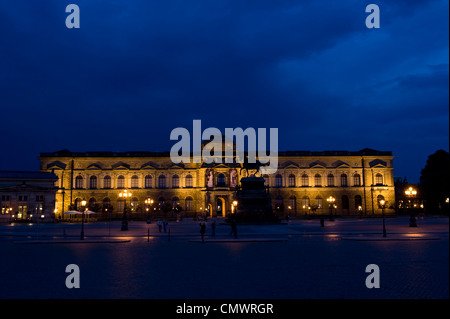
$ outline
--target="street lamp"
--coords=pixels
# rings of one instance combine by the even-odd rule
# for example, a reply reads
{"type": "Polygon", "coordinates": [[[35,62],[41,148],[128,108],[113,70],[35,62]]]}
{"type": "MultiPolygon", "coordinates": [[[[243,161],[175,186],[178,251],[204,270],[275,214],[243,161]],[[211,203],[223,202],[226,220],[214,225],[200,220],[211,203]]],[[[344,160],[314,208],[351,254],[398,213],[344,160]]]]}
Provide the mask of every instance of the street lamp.
{"type": "Polygon", "coordinates": [[[333,196],[329,196],[327,199],[327,201],[329,204],[330,212],[330,216],[329,220],[331,221],[335,220],[333,219],[332,210],[334,206],[335,198],[333,196]]]}
{"type": "Polygon", "coordinates": [[[150,224],[151,222],[150,213],[150,209],[153,205],[154,201],[152,199],[148,198],[149,199],[145,199],[144,202],[146,204],[147,218],[147,224],[150,224]]]}
{"type": "Polygon", "coordinates": [[[238,203],[235,199],[232,203],[232,209],[233,207],[232,211],[233,215],[236,211],[236,208],[238,204],[238,203]]]}
{"type": "Polygon", "coordinates": [[[132,194],[125,189],[123,192],[119,193],[119,198],[123,198],[124,200],[124,205],[122,223],[121,230],[124,231],[128,230],[128,223],[126,213],[126,200],[127,198],[131,198],[132,194]]]}
{"type": "Polygon", "coordinates": [[[409,203],[410,201],[409,209],[411,206],[411,198],[412,200],[413,201],[414,201],[414,197],[417,195],[417,191],[411,187],[409,187],[405,192],[406,195],[410,198],[409,203]]]}
{"type": "Polygon", "coordinates": [[[386,237],[385,219],[384,211],[386,206],[386,201],[383,199],[382,198],[379,202],[380,207],[382,210],[383,227],[383,237],[386,237]]]}
{"type": "Polygon", "coordinates": [[[82,225],[80,237],[80,240],[84,240],[84,217],[86,206],[86,200],[83,199],[81,202],[82,214],[82,225]]]}

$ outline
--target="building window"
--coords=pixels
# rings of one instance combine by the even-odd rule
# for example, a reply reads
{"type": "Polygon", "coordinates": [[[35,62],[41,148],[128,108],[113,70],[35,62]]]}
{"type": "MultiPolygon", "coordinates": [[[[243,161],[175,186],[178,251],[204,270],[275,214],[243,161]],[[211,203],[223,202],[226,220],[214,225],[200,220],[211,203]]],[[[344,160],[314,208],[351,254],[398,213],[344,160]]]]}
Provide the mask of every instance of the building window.
{"type": "Polygon", "coordinates": [[[148,175],[146,176],[145,177],[145,188],[152,188],[152,176],[148,175]]]}
{"type": "Polygon", "coordinates": [[[295,187],[296,185],[295,176],[294,174],[290,174],[288,178],[289,187],[295,187]]]}
{"type": "Polygon", "coordinates": [[[297,211],[296,210],[296,200],[295,196],[291,196],[289,199],[289,205],[288,209],[293,212],[297,211]]]}
{"type": "Polygon", "coordinates": [[[139,180],[138,176],[134,175],[133,177],[132,175],[131,182],[131,188],[138,188],[139,186],[139,180]]]}
{"type": "Polygon", "coordinates": [[[118,212],[122,212],[124,211],[124,207],[125,207],[124,201],[123,199],[119,199],[117,202],[117,207],[116,211],[118,212]]]}
{"type": "Polygon", "coordinates": [[[349,201],[348,196],[344,195],[343,195],[341,199],[342,201],[342,209],[349,209],[349,201]]]}
{"type": "Polygon", "coordinates": [[[282,196],[277,196],[275,202],[275,209],[278,211],[283,211],[284,207],[283,206],[283,200],[282,196]]]}
{"type": "Polygon", "coordinates": [[[193,179],[191,175],[187,175],[185,178],[185,187],[192,188],[193,186],[193,179]]]}
{"type": "Polygon", "coordinates": [[[97,177],[95,176],[91,176],[90,179],[89,184],[89,188],[92,189],[97,189],[97,177]]]}
{"type": "Polygon", "coordinates": [[[317,196],[315,200],[316,200],[317,209],[318,208],[322,208],[323,206],[323,199],[319,196],[317,196]]]}
{"type": "Polygon", "coordinates": [[[310,205],[310,201],[309,197],[305,196],[302,199],[302,208],[304,209],[308,209],[308,208],[310,205]]]}
{"type": "Polygon", "coordinates": [[[164,175],[160,175],[158,179],[158,187],[161,188],[166,188],[166,177],[164,175]]]}
{"type": "Polygon", "coordinates": [[[330,173],[327,177],[327,184],[330,188],[331,187],[335,186],[334,181],[334,176],[331,174],[330,173]]]}
{"type": "Polygon", "coordinates": [[[346,174],[342,174],[341,177],[341,186],[343,187],[347,187],[348,185],[347,176],[346,174]]]}
{"type": "Polygon", "coordinates": [[[356,195],[355,198],[355,208],[359,210],[362,210],[362,197],[360,195],[356,195]]]}
{"type": "Polygon", "coordinates": [[[176,208],[179,204],[179,198],[177,197],[173,197],[172,200],[172,209],[176,208]]]}
{"type": "Polygon", "coordinates": [[[95,198],[91,198],[88,203],[88,209],[91,211],[96,211],[96,202],[95,198]]]}
{"type": "Polygon", "coordinates": [[[193,201],[192,197],[187,197],[185,200],[185,208],[186,212],[192,212],[193,210],[193,201]]]}
{"type": "Polygon", "coordinates": [[[174,175],[173,177],[172,175],[172,188],[179,188],[179,177],[178,175],[174,175]]]}
{"type": "Polygon", "coordinates": [[[109,198],[105,198],[104,200],[103,198],[102,206],[104,211],[106,211],[110,209],[111,207],[111,200],[109,198]]]}
{"type": "Polygon", "coordinates": [[[105,176],[103,180],[104,188],[106,189],[110,189],[111,187],[111,177],[109,176],[105,176]]]}
{"type": "Polygon", "coordinates": [[[275,187],[282,187],[282,176],[279,174],[277,174],[275,178],[275,187]]]}
{"type": "Polygon", "coordinates": [[[75,180],[75,188],[78,189],[82,189],[83,187],[83,177],[81,176],[77,176],[75,180]]]}
{"type": "Polygon", "coordinates": [[[124,175],[123,177],[122,175],[118,177],[117,184],[117,188],[121,189],[124,188],[125,188],[125,180],[124,175]]]}
{"type": "Polygon", "coordinates": [[[376,173],[375,180],[376,185],[383,185],[383,177],[379,172],[377,175],[376,173]]]}
{"type": "Polygon", "coordinates": [[[308,187],[309,185],[309,178],[307,174],[303,174],[302,177],[302,186],[304,187],[308,187]]]}
{"type": "Polygon", "coordinates": [[[226,186],[225,179],[225,175],[223,174],[218,174],[217,179],[217,186],[220,187],[224,187],[226,186]]]}
{"type": "Polygon", "coordinates": [[[381,200],[385,200],[384,196],[380,195],[378,195],[377,198],[377,202],[378,206],[381,206],[380,202],[381,200]]]}
{"type": "Polygon", "coordinates": [[[316,174],[314,179],[315,181],[315,186],[317,187],[321,187],[322,185],[321,180],[321,176],[320,174],[316,174]]]}
{"type": "Polygon", "coordinates": [[[134,212],[136,212],[138,208],[138,204],[139,202],[137,198],[132,198],[130,203],[131,207],[131,211],[134,212]]]}
{"type": "Polygon", "coordinates": [[[361,186],[361,178],[359,174],[355,174],[353,178],[354,180],[354,186],[361,186]]]}

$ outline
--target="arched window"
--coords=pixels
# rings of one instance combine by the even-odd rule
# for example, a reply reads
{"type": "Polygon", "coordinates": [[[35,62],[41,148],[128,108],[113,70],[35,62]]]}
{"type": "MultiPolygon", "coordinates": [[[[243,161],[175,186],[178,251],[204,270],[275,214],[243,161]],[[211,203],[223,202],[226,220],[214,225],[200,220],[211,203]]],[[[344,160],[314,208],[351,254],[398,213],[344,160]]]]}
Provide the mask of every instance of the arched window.
{"type": "Polygon", "coordinates": [[[111,177],[109,176],[105,176],[103,180],[103,188],[108,189],[112,188],[111,187],[111,177]]]}
{"type": "Polygon", "coordinates": [[[138,188],[139,186],[139,177],[135,175],[133,177],[132,175],[131,182],[131,188],[138,188]]]}
{"type": "Polygon", "coordinates": [[[277,196],[275,202],[275,209],[278,211],[282,211],[283,209],[283,200],[282,196],[277,196]]]}
{"type": "Polygon", "coordinates": [[[78,189],[82,189],[83,187],[83,177],[81,176],[77,176],[75,180],[75,188],[78,189]]]}
{"type": "Polygon", "coordinates": [[[109,211],[111,207],[111,200],[108,198],[104,198],[102,202],[102,207],[104,211],[108,211],[107,210],[109,211]]]}
{"type": "Polygon", "coordinates": [[[282,175],[278,174],[275,177],[275,187],[282,187],[282,175]]]}
{"type": "Polygon", "coordinates": [[[94,198],[90,198],[88,204],[88,209],[91,211],[95,211],[96,209],[96,199],[94,198]]]}
{"type": "Polygon", "coordinates": [[[174,208],[178,205],[179,205],[180,200],[179,199],[178,197],[173,197],[172,200],[172,208],[174,208]]]}
{"type": "Polygon", "coordinates": [[[120,188],[125,188],[125,180],[124,176],[120,175],[117,180],[117,188],[122,189],[120,188]]]}
{"type": "Polygon", "coordinates": [[[362,210],[362,197],[360,195],[356,195],[355,198],[355,208],[359,210],[362,210]]]}
{"type": "Polygon", "coordinates": [[[347,175],[346,174],[342,174],[341,177],[341,186],[343,187],[347,187],[348,185],[347,175]]]}
{"type": "Polygon", "coordinates": [[[146,175],[145,178],[145,188],[152,188],[152,176],[148,175],[146,175]]]}
{"type": "Polygon", "coordinates": [[[302,199],[302,208],[304,209],[308,209],[308,208],[310,205],[310,200],[308,196],[304,196],[302,199]]]}
{"type": "Polygon", "coordinates": [[[308,187],[309,185],[309,178],[307,174],[303,174],[302,177],[302,186],[304,187],[308,187]]]}
{"type": "Polygon", "coordinates": [[[354,182],[354,186],[361,186],[361,178],[359,174],[355,174],[353,178],[354,182]]]}
{"type": "Polygon", "coordinates": [[[95,176],[91,176],[90,179],[89,184],[89,188],[92,189],[97,189],[97,177],[95,176]]]}
{"type": "Polygon", "coordinates": [[[164,175],[160,175],[158,179],[158,187],[161,188],[166,188],[166,177],[164,175]]]}
{"type": "Polygon", "coordinates": [[[323,201],[322,197],[318,196],[315,198],[315,199],[317,207],[318,208],[322,208],[323,206],[323,201]]]}
{"type": "Polygon", "coordinates": [[[187,175],[185,178],[185,187],[190,188],[194,187],[193,186],[193,177],[191,175],[187,175]]]}
{"type": "Polygon", "coordinates": [[[345,209],[349,209],[349,201],[348,196],[344,195],[343,195],[341,199],[342,201],[342,208],[345,209]]]}
{"type": "Polygon", "coordinates": [[[322,179],[320,174],[316,174],[314,179],[315,181],[315,186],[317,187],[321,187],[322,185],[322,179]]]}
{"type": "Polygon", "coordinates": [[[294,174],[290,174],[288,178],[289,186],[290,187],[295,187],[296,185],[295,175],[294,174]]]}
{"type": "Polygon", "coordinates": [[[179,176],[177,175],[173,175],[172,178],[172,188],[179,188],[179,176]]]}
{"type": "Polygon", "coordinates": [[[217,179],[217,185],[218,187],[222,187],[226,186],[225,179],[225,175],[221,173],[222,174],[218,174],[217,179]]]}
{"type": "Polygon", "coordinates": [[[124,199],[118,199],[117,202],[117,207],[116,212],[118,212],[122,213],[124,211],[125,203],[124,199]]]}
{"type": "Polygon", "coordinates": [[[377,173],[375,177],[375,181],[376,185],[383,185],[383,178],[382,174],[378,173],[377,173]]]}
{"type": "Polygon", "coordinates": [[[192,197],[188,196],[187,198],[186,196],[185,203],[185,211],[188,212],[192,212],[193,210],[193,201],[192,197]]]}
{"type": "Polygon", "coordinates": [[[75,210],[80,211],[82,208],[81,204],[82,200],[80,198],[76,198],[74,203],[75,209],[75,210]]]}
{"type": "Polygon", "coordinates": [[[296,211],[296,198],[295,196],[291,196],[289,199],[289,205],[288,209],[289,207],[291,211],[294,212],[296,211]]]}
{"type": "Polygon", "coordinates": [[[329,174],[327,177],[327,184],[330,188],[331,187],[335,186],[334,181],[334,176],[333,174],[329,174]]]}
{"type": "Polygon", "coordinates": [[[131,210],[132,212],[136,212],[137,211],[139,202],[137,198],[135,198],[135,197],[131,199],[131,210]]]}

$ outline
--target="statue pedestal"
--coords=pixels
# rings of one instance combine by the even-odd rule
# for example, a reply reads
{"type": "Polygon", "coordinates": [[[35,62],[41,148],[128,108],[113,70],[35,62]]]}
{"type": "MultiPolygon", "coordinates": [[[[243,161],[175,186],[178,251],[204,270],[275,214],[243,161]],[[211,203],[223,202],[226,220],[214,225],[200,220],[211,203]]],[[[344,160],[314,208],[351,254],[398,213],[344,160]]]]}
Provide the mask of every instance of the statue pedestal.
{"type": "Polygon", "coordinates": [[[266,223],[276,223],[280,222],[277,216],[273,213],[270,193],[265,186],[265,181],[263,177],[246,177],[241,179],[241,186],[236,195],[236,199],[238,203],[235,215],[236,221],[241,222],[266,223]]]}

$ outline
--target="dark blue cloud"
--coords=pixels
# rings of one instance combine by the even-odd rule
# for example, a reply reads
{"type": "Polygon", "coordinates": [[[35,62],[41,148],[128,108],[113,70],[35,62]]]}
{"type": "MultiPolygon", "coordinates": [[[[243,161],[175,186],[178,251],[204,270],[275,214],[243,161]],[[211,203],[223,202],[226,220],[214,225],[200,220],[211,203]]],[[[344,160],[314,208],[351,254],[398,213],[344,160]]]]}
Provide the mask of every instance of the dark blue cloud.
{"type": "Polygon", "coordinates": [[[58,0],[39,1],[5,0],[0,3],[0,96],[1,120],[0,131],[8,156],[0,156],[0,168],[5,169],[36,169],[39,152],[68,148],[75,151],[92,150],[167,150],[171,148],[170,131],[179,126],[190,128],[193,119],[202,119],[204,127],[278,127],[280,150],[322,150],[337,149],[356,150],[368,147],[392,151],[396,156],[396,174],[416,180],[427,156],[439,148],[448,148],[448,1],[378,1],[381,11],[381,29],[370,30],[365,27],[365,7],[371,1],[227,1],[223,0],[161,1],[98,1],[76,0],[81,10],[81,28],[75,31],[64,27],[66,2],[58,0]]]}

